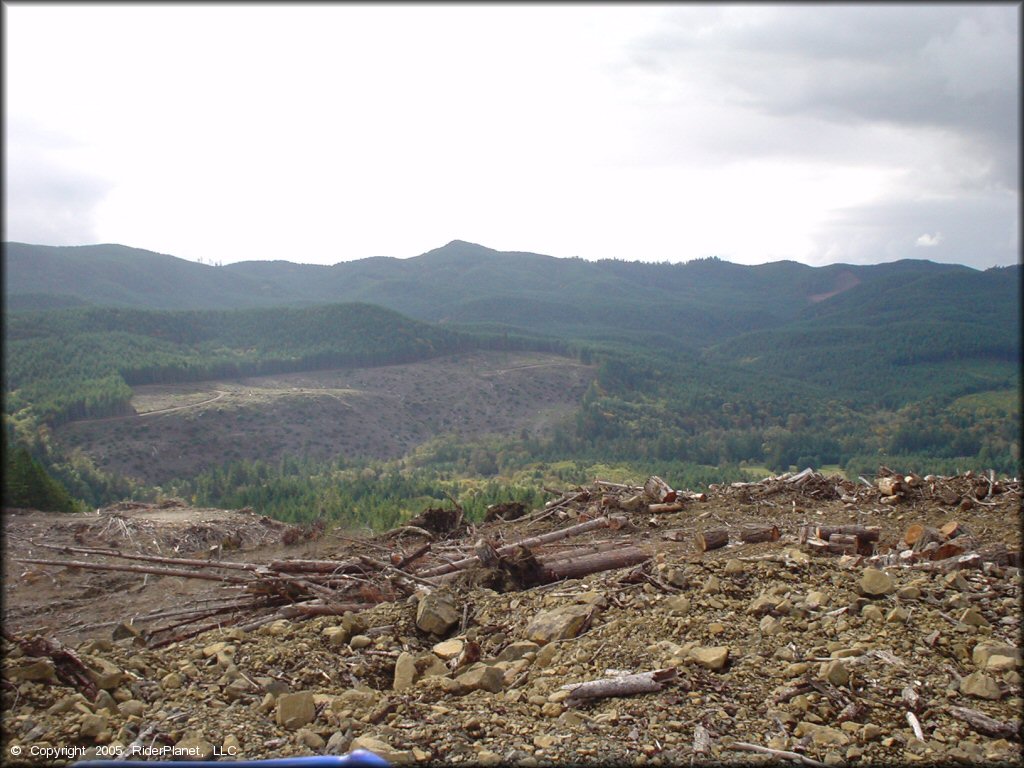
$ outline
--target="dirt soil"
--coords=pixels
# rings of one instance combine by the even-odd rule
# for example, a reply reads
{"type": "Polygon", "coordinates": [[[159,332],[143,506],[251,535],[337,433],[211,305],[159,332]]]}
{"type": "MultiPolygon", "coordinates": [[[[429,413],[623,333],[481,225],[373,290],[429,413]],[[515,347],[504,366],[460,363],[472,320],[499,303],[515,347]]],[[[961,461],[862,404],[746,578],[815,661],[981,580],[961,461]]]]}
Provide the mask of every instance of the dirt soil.
{"type": "Polygon", "coordinates": [[[72,516],[5,510],[4,763],[65,764],[69,757],[153,754],[251,759],[372,749],[396,764],[643,765],[800,762],[808,765],[1019,764],[1021,757],[1020,484],[969,477],[934,478],[892,500],[877,489],[815,474],[797,486],[779,479],[707,489],[670,513],[635,504],[634,489],[570,488],[568,504],[433,536],[430,550],[403,568],[414,576],[479,550],[481,538],[497,547],[614,513],[629,521],[532,548],[546,562],[641,549],[651,556],[642,563],[530,588],[501,592],[480,587],[480,567],[347,615],[277,618],[244,630],[245,616],[223,615],[223,626],[158,648],[146,643],[147,615],[237,592],[239,586],[177,577],[17,563],[21,557],[103,560],[39,545],[106,548],[260,564],[281,558],[350,560],[360,554],[395,562],[423,547],[426,537],[411,530],[362,539],[339,531],[320,535],[266,522],[252,512],[143,507],[72,516]],[[878,526],[872,555],[814,553],[798,540],[806,524],[878,526]],[[911,523],[937,528],[953,520],[983,556],[932,560],[900,543],[911,523]],[[776,526],[780,539],[746,544],[738,540],[746,525],[776,526]],[[731,543],[713,551],[698,551],[696,533],[727,529],[731,543]],[[659,672],[647,692],[624,691],[622,674],[659,672]],[[607,678],[604,697],[588,698],[565,687],[607,678]],[[69,653],[91,670],[84,682],[68,676],[69,653]]]}

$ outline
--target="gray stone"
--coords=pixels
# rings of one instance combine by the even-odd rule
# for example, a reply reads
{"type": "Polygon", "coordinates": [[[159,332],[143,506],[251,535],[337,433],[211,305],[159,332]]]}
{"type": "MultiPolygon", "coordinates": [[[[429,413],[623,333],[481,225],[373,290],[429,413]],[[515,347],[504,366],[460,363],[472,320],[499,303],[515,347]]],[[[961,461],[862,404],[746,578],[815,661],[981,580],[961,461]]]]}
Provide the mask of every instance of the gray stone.
{"type": "Polygon", "coordinates": [[[175,690],[181,688],[183,684],[183,680],[182,675],[177,672],[171,672],[162,677],[160,683],[161,687],[165,690],[175,690]]]}
{"type": "Polygon", "coordinates": [[[470,670],[458,676],[455,680],[462,692],[466,693],[476,690],[483,690],[493,693],[501,691],[504,687],[504,671],[496,666],[481,666],[470,670]]]}
{"type": "Polygon", "coordinates": [[[895,586],[890,576],[883,571],[878,569],[869,567],[864,569],[859,584],[860,593],[866,596],[873,597],[883,596],[889,594],[894,591],[895,586]]]}
{"type": "Polygon", "coordinates": [[[833,685],[838,687],[848,684],[850,678],[850,674],[848,668],[841,660],[837,660],[826,662],[821,665],[819,669],[819,676],[833,685]]]}
{"type": "Polygon", "coordinates": [[[979,609],[975,607],[969,607],[960,617],[960,621],[970,626],[989,626],[990,624],[981,613],[979,609]]]}
{"type": "Polygon", "coordinates": [[[408,764],[415,762],[415,758],[412,752],[407,750],[397,750],[381,739],[371,736],[359,736],[351,741],[351,750],[362,749],[373,753],[393,764],[399,765],[408,764]]]}
{"type": "Polygon", "coordinates": [[[337,731],[328,738],[325,748],[325,754],[334,755],[343,755],[349,752],[352,736],[350,731],[337,731]]]}
{"type": "Polygon", "coordinates": [[[311,749],[318,752],[324,749],[326,744],[323,738],[311,730],[304,728],[299,728],[296,733],[296,741],[311,749]]]}
{"type": "Polygon", "coordinates": [[[412,686],[417,678],[417,670],[414,656],[407,652],[402,652],[397,659],[394,672],[393,685],[393,690],[398,691],[403,690],[412,686]]]}
{"type": "Polygon", "coordinates": [[[989,661],[992,656],[997,656],[1010,657],[1019,663],[1021,659],[1021,650],[1015,646],[1007,644],[997,643],[989,641],[982,641],[975,646],[972,653],[972,661],[978,668],[985,669],[988,665],[989,661]]]}
{"type": "Polygon", "coordinates": [[[497,657],[497,661],[516,661],[522,659],[528,653],[532,652],[536,653],[540,648],[538,644],[531,641],[518,641],[506,646],[497,657]]]}
{"type": "Polygon", "coordinates": [[[963,678],[960,683],[960,691],[965,695],[990,700],[999,700],[1003,694],[997,682],[990,676],[982,672],[976,672],[963,678]]]}
{"type": "Polygon", "coordinates": [[[707,647],[699,646],[689,650],[689,657],[700,666],[710,670],[715,671],[722,669],[725,665],[729,656],[729,648],[726,646],[719,646],[707,647]]]}
{"type": "Polygon", "coordinates": [[[88,714],[83,716],[80,722],[79,737],[94,739],[108,727],[108,717],[96,714],[88,714]]]}
{"type": "Polygon", "coordinates": [[[574,637],[580,633],[587,624],[596,610],[593,606],[581,605],[568,605],[538,614],[531,622],[526,631],[527,639],[542,645],[555,641],[574,637]]]}
{"type": "Polygon", "coordinates": [[[176,749],[184,751],[186,760],[207,760],[213,755],[214,749],[214,745],[197,735],[188,735],[175,744],[176,749]]]}
{"type": "Polygon", "coordinates": [[[133,639],[141,637],[141,632],[131,624],[122,622],[115,627],[112,631],[112,639],[116,641],[124,639],[133,639]]]}
{"type": "Polygon", "coordinates": [[[451,595],[445,592],[434,592],[423,597],[419,602],[416,614],[416,624],[421,630],[438,635],[443,635],[459,622],[461,616],[451,595]]]}
{"type": "Polygon", "coordinates": [[[303,691],[297,693],[283,694],[277,699],[276,716],[276,721],[279,726],[291,729],[297,729],[313,721],[315,717],[315,706],[312,691],[303,691]]]}
{"type": "Polygon", "coordinates": [[[57,682],[54,662],[47,658],[30,658],[22,661],[19,665],[10,667],[5,670],[5,675],[13,682],[43,681],[57,682]]]}

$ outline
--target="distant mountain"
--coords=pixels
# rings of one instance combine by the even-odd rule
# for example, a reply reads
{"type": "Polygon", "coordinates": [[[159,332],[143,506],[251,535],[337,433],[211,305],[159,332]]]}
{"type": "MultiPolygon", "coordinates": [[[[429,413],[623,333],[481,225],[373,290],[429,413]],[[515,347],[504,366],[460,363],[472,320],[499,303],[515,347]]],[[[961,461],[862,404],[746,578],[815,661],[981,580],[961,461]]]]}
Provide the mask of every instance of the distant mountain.
{"type": "MultiPolygon", "coordinates": [[[[675,264],[557,258],[533,253],[502,252],[458,240],[410,259],[375,257],[328,266],[298,264],[287,261],[250,261],[217,267],[118,245],[59,247],[4,243],[5,295],[8,310],[67,306],[74,303],[160,309],[224,309],[357,302],[377,304],[419,320],[485,328],[507,328],[560,336],[632,343],[656,341],[670,347],[700,348],[745,334],[781,327],[795,321],[858,323],[861,316],[918,318],[937,309],[934,290],[953,311],[960,285],[973,286],[982,273],[967,267],[912,260],[870,266],[834,265],[816,268],[789,261],[747,267],[712,258],[675,264]]],[[[994,317],[1007,317],[1003,289],[995,306],[977,308],[994,317]]],[[[1011,285],[1020,278],[1008,273],[991,275],[990,282],[1011,285]]]]}

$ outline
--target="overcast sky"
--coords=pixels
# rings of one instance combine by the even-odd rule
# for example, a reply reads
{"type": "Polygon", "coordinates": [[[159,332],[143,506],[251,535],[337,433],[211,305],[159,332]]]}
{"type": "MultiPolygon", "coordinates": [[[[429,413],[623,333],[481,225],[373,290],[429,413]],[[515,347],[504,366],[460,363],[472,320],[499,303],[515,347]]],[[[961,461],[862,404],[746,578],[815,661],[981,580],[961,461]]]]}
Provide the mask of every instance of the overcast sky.
{"type": "Polygon", "coordinates": [[[53,5],[4,3],[5,240],[55,245],[119,243],[206,262],[274,259],[325,264],[376,255],[410,257],[460,238],[493,248],[555,255],[672,262],[713,255],[747,265],[788,258],[814,265],[924,258],[985,268],[1019,261],[1020,7],[1016,4],[972,5],[470,5],[53,5]]]}

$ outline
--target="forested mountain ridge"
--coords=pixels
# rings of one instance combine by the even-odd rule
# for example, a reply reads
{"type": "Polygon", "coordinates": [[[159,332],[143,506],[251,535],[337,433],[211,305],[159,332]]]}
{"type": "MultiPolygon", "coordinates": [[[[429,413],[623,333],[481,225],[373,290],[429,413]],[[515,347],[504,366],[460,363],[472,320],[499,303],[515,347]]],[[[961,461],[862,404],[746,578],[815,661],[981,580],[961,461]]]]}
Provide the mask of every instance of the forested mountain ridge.
{"type": "MultiPolygon", "coordinates": [[[[798,318],[805,309],[829,304],[851,289],[870,294],[889,285],[938,275],[964,276],[978,273],[964,266],[908,261],[868,266],[844,265],[813,267],[786,261],[748,267],[710,258],[677,265],[608,260],[594,262],[517,252],[500,252],[457,240],[410,259],[374,257],[324,266],[278,261],[241,262],[221,267],[193,263],[171,256],[114,245],[64,247],[5,243],[5,297],[9,311],[74,303],[162,309],[226,309],[263,306],[306,306],[319,303],[366,302],[394,309],[421,321],[508,327],[563,336],[636,342],[653,332],[667,334],[675,345],[697,348],[745,332],[774,327],[798,318]]],[[[911,317],[917,307],[904,305],[911,317]]]]}

